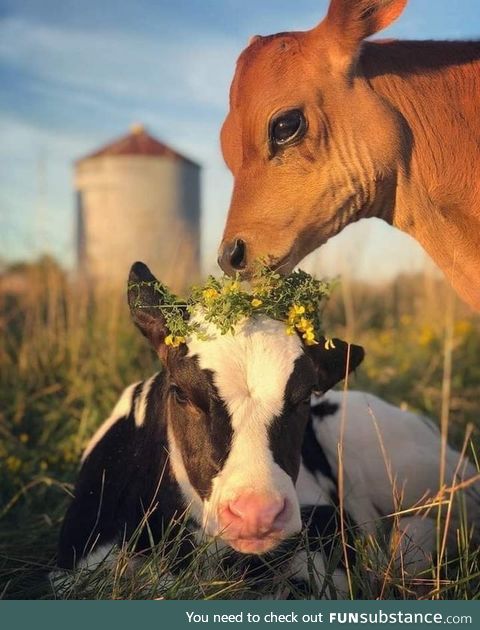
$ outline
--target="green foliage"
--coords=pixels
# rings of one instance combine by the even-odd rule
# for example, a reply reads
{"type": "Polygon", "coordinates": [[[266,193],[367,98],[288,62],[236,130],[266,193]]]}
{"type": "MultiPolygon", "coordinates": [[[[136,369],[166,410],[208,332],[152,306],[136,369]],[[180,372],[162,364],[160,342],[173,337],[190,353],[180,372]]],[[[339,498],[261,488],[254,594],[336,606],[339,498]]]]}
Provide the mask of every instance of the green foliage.
{"type": "Polygon", "coordinates": [[[206,337],[199,322],[185,319],[185,310],[193,316],[200,308],[206,321],[214,325],[223,334],[234,331],[235,325],[243,319],[258,315],[264,315],[286,323],[286,331],[291,333],[297,330],[302,333],[306,343],[315,343],[322,330],[321,315],[324,301],[330,296],[330,287],[328,283],[316,279],[302,271],[296,271],[287,276],[283,277],[264,266],[259,266],[253,275],[251,284],[241,282],[239,276],[233,279],[226,276],[218,278],[210,276],[203,286],[194,286],[187,299],[182,301],[160,282],[130,283],[129,290],[137,290],[137,297],[133,304],[135,308],[153,308],[151,304],[141,304],[141,288],[146,285],[151,286],[158,298],[158,303],[153,306],[161,311],[170,334],[166,339],[166,344],[176,346],[185,342],[188,336],[195,335],[201,339],[206,337]]]}

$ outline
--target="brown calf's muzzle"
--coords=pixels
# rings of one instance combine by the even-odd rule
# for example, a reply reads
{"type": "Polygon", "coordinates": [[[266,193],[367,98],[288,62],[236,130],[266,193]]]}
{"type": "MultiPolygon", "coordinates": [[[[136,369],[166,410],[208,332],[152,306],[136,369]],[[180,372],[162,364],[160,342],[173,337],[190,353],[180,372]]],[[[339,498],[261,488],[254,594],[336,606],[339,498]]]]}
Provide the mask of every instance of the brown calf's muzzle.
{"type": "Polygon", "coordinates": [[[239,273],[242,278],[248,279],[255,270],[256,264],[260,263],[264,264],[283,275],[287,275],[307,252],[303,252],[303,255],[299,255],[298,243],[296,241],[291,245],[283,232],[269,228],[264,229],[263,240],[245,235],[232,237],[226,234],[220,245],[218,255],[218,263],[225,274],[232,276],[239,273]]]}

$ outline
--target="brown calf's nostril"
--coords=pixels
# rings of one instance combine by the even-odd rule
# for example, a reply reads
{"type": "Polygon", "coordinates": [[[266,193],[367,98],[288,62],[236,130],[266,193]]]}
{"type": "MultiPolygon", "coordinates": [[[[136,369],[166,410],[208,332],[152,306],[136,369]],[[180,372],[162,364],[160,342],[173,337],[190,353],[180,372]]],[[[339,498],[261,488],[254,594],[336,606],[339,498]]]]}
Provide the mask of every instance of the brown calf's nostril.
{"type": "Polygon", "coordinates": [[[233,241],[228,242],[223,245],[218,260],[219,265],[225,273],[231,275],[233,272],[245,269],[247,265],[247,261],[246,242],[238,238],[233,241]]]}
{"type": "Polygon", "coordinates": [[[246,264],[246,247],[245,242],[241,239],[236,239],[236,240],[230,254],[230,263],[233,269],[238,270],[245,268],[246,264]]]}

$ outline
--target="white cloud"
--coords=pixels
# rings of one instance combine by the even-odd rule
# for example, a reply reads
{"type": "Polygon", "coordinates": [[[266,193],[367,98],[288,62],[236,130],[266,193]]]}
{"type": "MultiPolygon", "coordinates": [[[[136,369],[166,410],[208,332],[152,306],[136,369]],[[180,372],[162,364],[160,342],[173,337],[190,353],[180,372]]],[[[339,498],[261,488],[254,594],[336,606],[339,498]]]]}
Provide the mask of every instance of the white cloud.
{"type": "Polygon", "coordinates": [[[13,17],[0,22],[0,59],[12,67],[52,86],[72,90],[134,100],[151,99],[164,103],[177,103],[182,100],[187,104],[224,108],[227,101],[227,90],[235,60],[238,54],[238,45],[234,40],[216,33],[185,33],[180,46],[177,34],[159,35],[158,40],[122,31],[78,30],[31,22],[21,18],[13,17]]]}

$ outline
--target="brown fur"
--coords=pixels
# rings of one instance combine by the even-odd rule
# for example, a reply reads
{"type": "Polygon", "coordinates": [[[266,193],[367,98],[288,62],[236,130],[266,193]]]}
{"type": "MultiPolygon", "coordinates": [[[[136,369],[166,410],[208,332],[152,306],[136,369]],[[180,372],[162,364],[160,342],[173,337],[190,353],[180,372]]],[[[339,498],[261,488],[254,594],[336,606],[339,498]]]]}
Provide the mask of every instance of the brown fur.
{"type": "Polygon", "coordinates": [[[364,37],[389,24],[400,14],[407,0],[332,0],[326,19],[312,31],[285,33],[255,39],[239,58],[230,96],[230,109],[221,133],[223,155],[234,176],[234,188],[223,243],[240,238],[247,244],[247,274],[254,259],[266,256],[287,273],[296,263],[350,223],[364,217],[377,216],[415,237],[446,275],[460,296],[475,309],[480,310],[480,93],[480,42],[421,42],[393,41],[361,43],[364,37]],[[268,140],[268,124],[274,114],[292,108],[302,108],[309,126],[304,140],[271,156],[268,140]]]}

